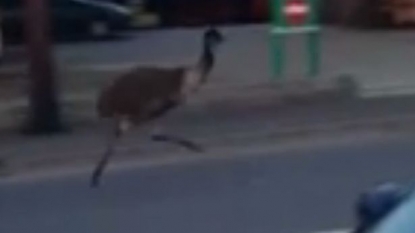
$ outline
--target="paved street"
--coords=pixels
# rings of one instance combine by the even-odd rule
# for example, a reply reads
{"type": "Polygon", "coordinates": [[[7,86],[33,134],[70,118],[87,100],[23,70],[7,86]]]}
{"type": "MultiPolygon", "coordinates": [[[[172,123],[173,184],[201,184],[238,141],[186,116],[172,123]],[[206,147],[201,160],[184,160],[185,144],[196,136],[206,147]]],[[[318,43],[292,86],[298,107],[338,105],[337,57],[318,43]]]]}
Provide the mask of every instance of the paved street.
{"type": "MultiPolygon", "coordinates": [[[[257,95],[249,95],[241,99],[225,99],[196,104],[177,109],[159,123],[167,133],[184,137],[200,143],[208,150],[202,156],[213,157],[224,148],[233,153],[244,148],[256,147],[264,141],[272,141],[274,147],[278,148],[289,140],[303,140],[304,135],[329,134],[335,138],[339,132],[366,130],[381,134],[406,133],[415,130],[413,105],[415,97],[410,97],[358,100],[342,102],[321,102],[308,98],[302,102],[280,104],[273,93],[257,95]]],[[[98,121],[93,114],[93,106],[89,106],[83,113],[70,119],[74,126],[72,133],[45,137],[29,138],[14,134],[7,131],[0,134],[1,158],[6,160],[13,172],[25,171],[29,168],[34,169],[43,169],[54,165],[59,166],[76,163],[92,163],[101,153],[104,148],[108,125],[98,121]]],[[[149,138],[150,133],[146,127],[137,127],[126,135],[119,144],[119,157],[143,161],[154,159],[158,159],[193,156],[193,153],[188,153],[180,147],[162,143],[152,143],[149,138]],[[138,154],[131,157],[131,151],[138,154]]]]}
{"type": "Polygon", "coordinates": [[[89,173],[81,173],[53,179],[0,182],[0,232],[15,233],[38,232],[50,233],[81,232],[96,233],[117,232],[127,233],[144,232],[194,232],[209,233],[214,232],[239,233],[250,232],[273,233],[277,232],[298,233],[346,227],[352,225],[351,205],[357,194],[371,185],[384,181],[411,181],[415,174],[413,167],[415,160],[412,152],[415,148],[415,141],[412,136],[385,139],[345,141],[323,145],[303,147],[282,153],[266,152],[260,156],[247,157],[235,160],[217,160],[209,162],[153,167],[116,169],[106,174],[104,187],[98,190],[90,190],[87,185],[89,173]]]}

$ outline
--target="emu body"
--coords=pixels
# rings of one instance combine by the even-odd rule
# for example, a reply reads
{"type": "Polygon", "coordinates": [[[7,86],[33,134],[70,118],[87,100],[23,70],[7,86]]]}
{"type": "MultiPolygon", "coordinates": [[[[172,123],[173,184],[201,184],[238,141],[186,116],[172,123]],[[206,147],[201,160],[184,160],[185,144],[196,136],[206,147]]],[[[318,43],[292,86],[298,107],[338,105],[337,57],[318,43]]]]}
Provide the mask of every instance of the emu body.
{"type": "MultiPolygon", "coordinates": [[[[111,156],[113,155],[115,142],[128,130],[130,125],[138,126],[160,118],[176,107],[184,103],[184,101],[197,91],[199,87],[207,81],[208,76],[214,65],[214,54],[215,48],[223,41],[223,36],[215,29],[211,28],[204,33],[203,40],[203,45],[201,57],[195,65],[186,67],[169,68],[149,67],[138,67],[123,75],[117,79],[103,90],[98,99],[97,110],[99,117],[112,119],[113,125],[107,146],[107,149],[97,166],[92,176],[91,186],[95,187],[99,185],[100,178],[111,156]]],[[[153,135],[152,139],[156,141],[162,141],[174,143],[194,151],[201,151],[201,147],[188,140],[172,136],[162,135],[153,135]]]]}

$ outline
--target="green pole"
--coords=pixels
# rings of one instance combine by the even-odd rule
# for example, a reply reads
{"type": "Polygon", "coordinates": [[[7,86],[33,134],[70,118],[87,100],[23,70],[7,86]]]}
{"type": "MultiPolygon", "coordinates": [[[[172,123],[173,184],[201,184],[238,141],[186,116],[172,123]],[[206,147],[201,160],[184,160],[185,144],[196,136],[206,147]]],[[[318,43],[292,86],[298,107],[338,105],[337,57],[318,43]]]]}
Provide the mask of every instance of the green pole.
{"type": "MultiPolygon", "coordinates": [[[[311,32],[309,32],[307,37],[308,49],[307,54],[308,52],[308,76],[311,78],[315,78],[319,75],[320,71],[321,57],[321,48],[320,44],[321,38],[321,34],[319,30],[311,32]]],[[[309,25],[317,26],[319,22],[318,21],[319,4],[318,0],[308,0],[310,1],[311,11],[309,21],[309,25]]]]}
{"type": "Polygon", "coordinates": [[[285,39],[284,35],[275,32],[274,29],[278,27],[282,27],[284,24],[284,18],[281,9],[282,9],[284,0],[272,0],[271,9],[272,20],[271,37],[271,64],[273,68],[273,79],[280,80],[283,78],[285,63],[285,39]]]}
{"type": "Polygon", "coordinates": [[[308,74],[310,78],[314,78],[317,77],[320,72],[320,58],[321,60],[320,51],[320,33],[318,32],[311,32],[313,33],[309,33],[308,38],[308,74]]]}
{"type": "Polygon", "coordinates": [[[274,71],[274,79],[280,80],[283,79],[285,63],[285,37],[282,35],[280,35],[276,34],[278,35],[273,35],[271,39],[272,41],[272,55],[271,59],[273,64],[272,64],[274,71]]]}

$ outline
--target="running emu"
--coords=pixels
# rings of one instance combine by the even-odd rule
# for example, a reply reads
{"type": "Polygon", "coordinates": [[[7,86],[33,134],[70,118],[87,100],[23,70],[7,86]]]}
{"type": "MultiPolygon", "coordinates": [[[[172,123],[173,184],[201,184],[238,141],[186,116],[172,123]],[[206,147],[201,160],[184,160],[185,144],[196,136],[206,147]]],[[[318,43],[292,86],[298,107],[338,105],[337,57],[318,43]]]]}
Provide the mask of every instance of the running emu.
{"type": "MultiPolygon", "coordinates": [[[[129,128],[129,126],[138,126],[150,122],[163,116],[168,112],[181,104],[194,93],[205,83],[214,65],[215,61],[214,53],[217,47],[224,39],[222,34],[216,28],[209,28],[204,33],[202,55],[197,63],[188,67],[167,68],[149,67],[138,67],[116,79],[113,83],[102,91],[98,99],[97,110],[100,118],[108,118],[112,121],[112,126],[106,150],[96,167],[92,175],[91,186],[95,187],[99,186],[100,180],[103,172],[110,158],[114,153],[114,149],[116,142],[129,128]]],[[[162,141],[174,143],[194,151],[200,151],[203,149],[191,141],[176,137],[165,135],[152,135],[152,139],[156,141],[162,141]]]]}

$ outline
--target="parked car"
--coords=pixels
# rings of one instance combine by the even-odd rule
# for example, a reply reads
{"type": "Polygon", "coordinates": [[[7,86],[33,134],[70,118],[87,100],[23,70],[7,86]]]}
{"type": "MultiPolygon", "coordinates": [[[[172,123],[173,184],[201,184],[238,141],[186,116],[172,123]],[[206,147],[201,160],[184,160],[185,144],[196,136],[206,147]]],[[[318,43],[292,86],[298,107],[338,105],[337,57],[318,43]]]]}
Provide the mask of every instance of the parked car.
{"type": "Polygon", "coordinates": [[[412,187],[404,187],[399,187],[389,194],[392,197],[389,199],[395,199],[392,204],[391,208],[384,213],[381,218],[378,219],[378,221],[365,231],[361,233],[415,233],[415,193],[412,187]]]}
{"type": "Polygon", "coordinates": [[[252,12],[253,0],[228,0],[226,1],[220,0],[145,0],[145,8],[160,15],[162,25],[168,26],[187,25],[195,26],[209,24],[238,23],[244,23],[252,21],[252,12]]]}
{"type": "Polygon", "coordinates": [[[415,233],[415,190],[413,185],[404,185],[392,183],[386,183],[369,190],[368,192],[364,192],[358,199],[356,207],[356,216],[357,222],[356,226],[349,229],[330,231],[324,231],[322,232],[333,233],[415,233]]]}
{"type": "MultiPolygon", "coordinates": [[[[113,32],[130,28],[132,17],[132,12],[127,8],[114,3],[92,0],[49,0],[50,7],[52,31],[53,35],[64,36],[82,33],[95,37],[104,37],[112,34],[113,32]]],[[[0,7],[3,11],[3,22],[4,36],[14,38],[23,38],[24,10],[23,6],[24,0],[1,0],[0,7]]]]}
{"type": "Polygon", "coordinates": [[[386,231],[383,229],[385,225],[393,225],[396,227],[400,227],[397,223],[401,222],[401,218],[411,219],[413,228],[411,232],[415,232],[415,209],[415,196],[413,193],[412,187],[391,183],[387,183],[376,187],[376,188],[362,194],[358,200],[356,208],[356,212],[358,223],[354,232],[357,233],[393,233],[401,233],[397,229],[390,231],[386,231]],[[407,209],[410,202],[414,203],[410,208],[413,214],[405,217],[401,214],[395,215],[403,210],[400,209],[407,209]]]}

